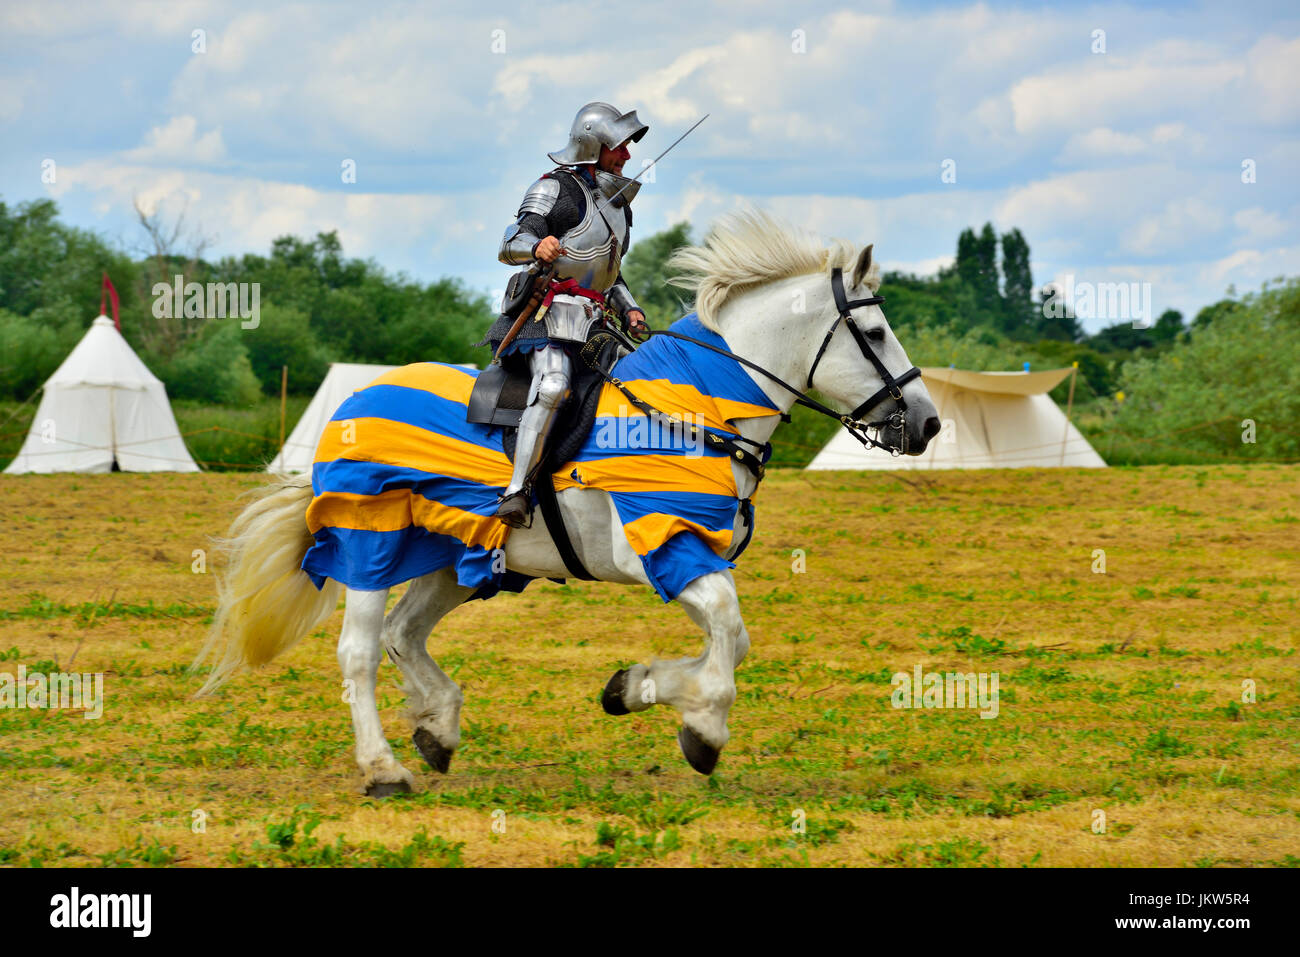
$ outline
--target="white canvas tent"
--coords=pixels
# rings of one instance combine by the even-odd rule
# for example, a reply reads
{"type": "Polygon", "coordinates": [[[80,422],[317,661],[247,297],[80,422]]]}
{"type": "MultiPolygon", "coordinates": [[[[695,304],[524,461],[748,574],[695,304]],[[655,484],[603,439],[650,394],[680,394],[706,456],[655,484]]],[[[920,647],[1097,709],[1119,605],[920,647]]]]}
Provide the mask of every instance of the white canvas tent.
{"type": "Polygon", "coordinates": [[[97,316],[86,334],[43,386],[43,396],[25,443],[5,473],[110,472],[115,460],[122,471],[161,471],[194,472],[199,471],[181,437],[162,382],[142,362],[106,315],[97,316]]]}
{"type": "Polygon", "coordinates": [[[326,376],[281,450],[268,467],[268,471],[278,473],[310,472],[318,443],[331,417],[338,408],[353,392],[370,384],[373,380],[398,367],[388,365],[345,363],[332,363],[326,376]]]}
{"type": "Polygon", "coordinates": [[[1032,372],[977,372],[947,368],[922,368],[923,379],[944,423],[941,432],[920,456],[892,456],[881,450],[868,450],[844,430],[840,430],[806,467],[818,470],[902,470],[1043,467],[1105,467],[1105,462],[1047,394],[1071,374],[1071,368],[1032,372]]]}
{"type": "MultiPolygon", "coordinates": [[[[368,385],[380,376],[399,367],[389,365],[350,363],[332,363],[326,376],[281,450],[267,468],[267,472],[280,473],[310,472],[318,444],[327,424],[340,405],[356,391],[368,385]]],[[[468,369],[477,369],[472,365],[462,365],[468,369]]]]}

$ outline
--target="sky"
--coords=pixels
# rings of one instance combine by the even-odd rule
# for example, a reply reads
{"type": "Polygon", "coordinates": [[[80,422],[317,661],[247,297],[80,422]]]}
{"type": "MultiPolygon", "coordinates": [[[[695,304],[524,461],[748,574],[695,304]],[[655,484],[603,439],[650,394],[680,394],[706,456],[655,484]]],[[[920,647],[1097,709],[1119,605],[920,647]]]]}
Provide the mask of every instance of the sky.
{"type": "MultiPolygon", "coordinates": [[[[952,261],[959,230],[991,221],[999,232],[1018,227],[1030,243],[1035,283],[1148,282],[1155,314],[1172,307],[1190,316],[1234,285],[1239,294],[1281,275],[1300,275],[1300,9],[1296,3],[1084,4],[762,2],[547,3],[502,13],[473,3],[281,3],[6,0],[0,7],[0,198],[9,204],[51,196],[65,220],[139,253],[145,244],[132,204],[184,222],[208,241],[208,257],[268,251],[275,236],[337,230],[346,252],[425,281],[453,275],[473,289],[498,295],[510,272],[495,255],[527,185],[552,166],[544,154],[562,147],[578,106],[604,99],[651,125],[626,170],[637,170],[706,112],[710,118],[652,171],[636,200],[633,242],[685,219],[698,239],[717,215],[748,202],[825,236],[873,243],[881,267],[927,274],[952,261]]],[[[1105,316],[1082,320],[1089,332],[1109,323],[1105,316]]]]}

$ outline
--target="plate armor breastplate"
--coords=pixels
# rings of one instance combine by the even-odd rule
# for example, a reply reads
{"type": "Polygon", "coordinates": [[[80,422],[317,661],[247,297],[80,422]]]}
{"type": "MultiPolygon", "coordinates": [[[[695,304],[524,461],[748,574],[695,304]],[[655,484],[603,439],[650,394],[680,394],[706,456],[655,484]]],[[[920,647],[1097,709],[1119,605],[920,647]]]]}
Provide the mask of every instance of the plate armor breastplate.
{"type": "Polygon", "coordinates": [[[620,202],[607,203],[604,208],[597,211],[597,207],[604,197],[590,188],[581,177],[575,175],[574,180],[583,191],[586,207],[583,219],[559,239],[566,252],[555,261],[555,279],[574,279],[580,286],[605,294],[618,278],[628,230],[626,207],[620,202]]]}

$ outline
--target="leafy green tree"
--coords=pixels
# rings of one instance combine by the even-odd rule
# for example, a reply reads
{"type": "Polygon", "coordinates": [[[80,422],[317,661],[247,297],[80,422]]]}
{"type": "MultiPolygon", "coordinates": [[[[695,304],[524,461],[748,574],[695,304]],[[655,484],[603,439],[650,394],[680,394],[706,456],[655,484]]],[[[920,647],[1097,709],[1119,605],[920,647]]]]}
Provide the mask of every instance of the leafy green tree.
{"type": "Polygon", "coordinates": [[[1040,340],[1053,340],[1065,342],[1076,342],[1086,338],[1085,333],[1075,314],[1072,304],[1064,302],[1056,303],[1061,294],[1059,290],[1050,291],[1044,287],[1035,301],[1032,323],[1032,337],[1040,340]]]}
{"type": "Polygon", "coordinates": [[[1152,332],[1153,338],[1158,342],[1166,343],[1174,340],[1185,329],[1182,313],[1173,309],[1168,309],[1163,312],[1154,325],[1152,332]]]}
{"type": "Polygon", "coordinates": [[[170,397],[177,399],[193,399],[211,403],[236,406],[246,405],[257,400],[261,394],[261,388],[249,360],[238,323],[223,322],[219,320],[206,325],[194,344],[172,360],[162,363],[154,371],[163,381],[170,397]]]}
{"type": "Polygon", "coordinates": [[[1285,461],[1300,460],[1300,440],[1295,427],[1300,415],[1300,285],[1300,279],[1294,278],[1275,284],[1266,284],[1259,293],[1247,295],[1226,311],[1232,321],[1222,321],[1222,315],[1203,324],[1192,336],[1178,339],[1169,350],[1157,356],[1130,361],[1123,366],[1122,388],[1126,396],[1111,425],[1122,436],[1143,441],[1142,445],[1200,461],[1236,461],[1258,459],[1285,461]]]}
{"type": "Polygon", "coordinates": [[[1150,328],[1136,328],[1131,321],[1123,321],[1106,327],[1089,338],[1089,344],[1101,352],[1134,352],[1138,350],[1154,348],[1156,340],[1150,328]]]}
{"type": "MultiPolygon", "coordinates": [[[[263,391],[268,394],[279,394],[283,366],[289,366],[288,390],[296,394],[313,394],[328,371],[329,360],[310,325],[309,317],[296,309],[269,304],[260,308],[260,321],[256,328],[244,329],[240,325],[240,338],[248,355],[250,365],[263,391]]],[[[233,322],[229,320],[217,319],[213,322],[233,322]]]]}
{"type": "Polygon", "coordinates": [[[1003,288],[1003,331],[1014,337],[1029,337],[1035,326],[1034,304],[1032,300],[1033,284],[1030,262],[1030,247],[1019,229],[1014,228],[1001,236],[1003,288]]]}
{"type": "Polygon", "coordinates": [[[1226,298],[1207,306],[1199,310],[1192,324],[1193,331],[1204,328],[1225,317],[1232,315],[1241,308],[1241,303],[1232,298],[1226,298]]]}
{"type": "Polygon", "coordinates": [[[492,356],[488,348],[476,346],[496,316],[486,296],[470,294],[457,280],[444,280],[418,289],[410,298],[401,317],[390,322],[391,333],[386,362],[401,363],[430,360],[453,363],[466,363],[484,367],[492,356]]]}
{"type": "Polygon", "coordinates": [[[974,297],[960,280],[953,269],[942,271],[938,277],[920,277],[897,272],[883,273],[880,292],[886,299],[883,309],[892,328],[897,331],[923,324],[954,325],[966,326],[969,310],[974,310],[974,297]]]}
{"type": "Polygon", "coordinates": [[[91,232],[71,227],[57,221],[57,206],[52,200],[35,200],[11,208],[0,200],[0,308],[23,316],[46,308],[46,321],[85,332],[98,311],[103,273],[108,273],[120,295],[124,331],[127,315],[139,308],[134,286],[138,269],[129,257],[91,232]]]}
{"type": "Polygon", "coordinates": [[[972,289],[977,289],[980,283],[979,267],[976,236],[972,229],[966,228],[959,234],[954,265],[956,273],[962,283],[972,289]]]}
{"type": "Polygon", "coordinates": [[[27,399],[53,372],[65,357],[70,345],[51,324],[28,316],[22,316],[0,309],[0,393],[17,400],[27,399]]]}
{"type": "Polygon", "coordinates": [[[974,247],[977,279],[974,291],[986,310],[999,301],[999,279],[997,265],[998,240],[991,223],[986,222],[977,239],[974,247]]]}
{"type": "Polygon", "coordinates": [[[901,341],[914,365],[923,366],[955,367],[977,371],[1002,371],[1013,365],[1018,368],[1025,358],[1016,359],[1018,347],[990,327],[982,327],[963,329],[948,325],[922,324],[909,329],[901,341]]]}

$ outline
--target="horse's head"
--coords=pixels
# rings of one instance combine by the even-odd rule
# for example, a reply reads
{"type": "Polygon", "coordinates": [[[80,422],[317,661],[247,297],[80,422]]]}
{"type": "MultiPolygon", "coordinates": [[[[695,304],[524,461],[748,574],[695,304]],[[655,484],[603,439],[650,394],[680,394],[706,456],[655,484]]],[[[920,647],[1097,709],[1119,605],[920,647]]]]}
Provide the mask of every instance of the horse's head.
{"type": "Polygon", "coordinates": [[[813,335],[813,352],[808,356],[809,384],[847,410],[853,421],[876,426],[879,443],[891,450],[919,456],[941,428],[938,412],[920,376],[886,320],[877,293],[880,283],[879,268],[872,260],[873,247],[869,244],[858,253],[849,267],[833,268],[829,282],[822,283],[821,309],[814,311],[829,335],[813,335]]]}
{"type": "MultiPolygon", "coordinates": [[[[816,388],[853,424],[875,426],[880,446],[918,455],[941,429],[937,411],[921,379],[879,308],[879,269],[872,262],[872,246],[862,249],[841,239],[826,245],[810,233],[795,229],[758,209],[746,208],[721,216],[701,245],[676,249],[668,262],[678,273],[667,282],[695,291],[697,316],[705,326],[724,336],[731,347],[803,389],[816,388]]],[[[790,399],[760,380],[776,401],[790,399]]]]}

